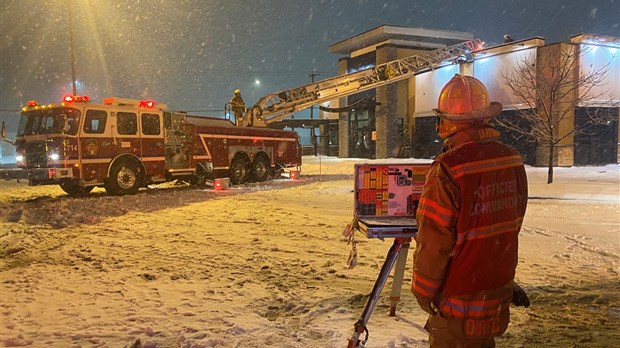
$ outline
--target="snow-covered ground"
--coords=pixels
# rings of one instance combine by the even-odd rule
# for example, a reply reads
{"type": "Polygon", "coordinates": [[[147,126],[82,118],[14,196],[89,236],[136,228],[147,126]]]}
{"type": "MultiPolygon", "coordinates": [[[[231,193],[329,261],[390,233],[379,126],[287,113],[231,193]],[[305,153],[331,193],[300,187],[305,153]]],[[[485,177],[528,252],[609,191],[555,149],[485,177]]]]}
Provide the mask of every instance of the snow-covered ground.
{"type": "MultiPolygon", "coordinates": [[[[279,180],[234,188],[224,192],[191,189],[185,186],[161,185],[132,196],[112,197],[97,189],[86,197],[68,197],[55,186],[31,187],[13,182],[0,182],[0,319],[0,344],[6,347],[251,347],[345,347],[392,242],[358,237],[358,266],[347,270],[346,262],[350,249],[341,233],[353,216],[353,160],[305,157],[300,181],[279,180]]],[[[546,168],[528,168],[530,200],[520,240],[520,263],[516,276],[532,299],[531,308],[513,308],[513,319],[507,333],[498,340],[498,347],[613,347],[620,341],[620,165],[555,169],[556,181],[546,185],[546,168]]],[[[388,317],[390,278],[370,319],[368,347],[428,347],[424,315],[410,293],[411,253],[396,317],[388,317]]]]}

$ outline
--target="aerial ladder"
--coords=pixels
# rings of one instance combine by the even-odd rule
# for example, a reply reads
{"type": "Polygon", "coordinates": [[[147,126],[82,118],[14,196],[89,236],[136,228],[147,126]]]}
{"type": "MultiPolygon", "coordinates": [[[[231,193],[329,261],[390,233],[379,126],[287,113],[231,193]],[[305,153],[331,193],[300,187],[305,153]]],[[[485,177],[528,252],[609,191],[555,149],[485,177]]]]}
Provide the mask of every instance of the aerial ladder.
{"type": "Polygon", "coordinates": [[[374,67],[322,80],[298,87],[270,94],[259,99],[256,104],[247,110],[242,120],[237,120],[237,124],[241,126],[266,126],[271,123],[282,119],[294,113],[327,101],[372,89],[409,78],[418,74],[448,65],[470,60],[471,53],[482,49],[484,44],[478,38],[458,44],[381,64],[374,67]]]}

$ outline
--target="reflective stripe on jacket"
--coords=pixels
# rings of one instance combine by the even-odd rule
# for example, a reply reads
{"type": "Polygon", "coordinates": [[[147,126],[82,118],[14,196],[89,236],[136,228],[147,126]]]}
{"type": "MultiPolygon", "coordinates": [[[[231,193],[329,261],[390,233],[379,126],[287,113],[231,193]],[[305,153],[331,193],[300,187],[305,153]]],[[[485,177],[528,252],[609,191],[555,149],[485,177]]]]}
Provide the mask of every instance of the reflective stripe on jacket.
{"type": "Polygon", "coordinates": [[[443,316],[467,319],[502,318],[497,326],[501,328],[501,333],[492,332],[492,336],[503,333],[509,317],[508,309],[511,301],[514,275],[518,260],[518,234],[522,224],[527,202],[527,178],[522,160],[516,149],[498,142],[499,133],[491,127],[464,130],[457,133],[446,142],[447,150],[436,157],[428,174],[417,212],[418,233],[414,261],[412,290],[415,296],[431,298],[443,316]]]}

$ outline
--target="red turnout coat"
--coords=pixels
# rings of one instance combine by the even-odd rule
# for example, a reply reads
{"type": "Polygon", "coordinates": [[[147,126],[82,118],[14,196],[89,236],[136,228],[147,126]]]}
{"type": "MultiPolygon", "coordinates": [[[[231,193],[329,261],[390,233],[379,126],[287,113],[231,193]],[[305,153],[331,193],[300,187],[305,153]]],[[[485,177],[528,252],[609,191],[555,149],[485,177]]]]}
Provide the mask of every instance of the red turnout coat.
{"type": "Polygon", "coordinates": [[[431,300],[443,318],[455,321],[464,337],[481,337],[498,336],[505,332],[509,321],[509,307],[512,297],[515,272],[518,260],[518,236],[526,209],[527,199],[527,178],[521,156],[515,149],[499,142],[499,132],[490,127],[461,130],[446,141],[447,150],[436,157],[428,174],[417,212],[418,232],[414,257],[412,291],[417,298],[431,300]]]}

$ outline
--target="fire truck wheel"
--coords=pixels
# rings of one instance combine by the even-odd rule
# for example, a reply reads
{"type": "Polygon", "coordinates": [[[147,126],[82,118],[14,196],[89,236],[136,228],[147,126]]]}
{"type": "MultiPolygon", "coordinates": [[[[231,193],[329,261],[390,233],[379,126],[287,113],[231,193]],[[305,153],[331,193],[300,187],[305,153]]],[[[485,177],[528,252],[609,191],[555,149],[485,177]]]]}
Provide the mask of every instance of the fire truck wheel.
{"type": "Polygon", "coordinates": [[[242,157],[238,157],[233,160],[231,165],[229,174],[230,178],[230,182],[235,185],[244,183],[248,180],[250,166],[249,162],[246,158],[242,157]]]}
{"type": "Polygon", "coordinates": [[[124,195],[135,194],[139,189],[141,181],[139,165],[133,161],[121,161],[114,164],[111,170],[110,175],[105,184],[105,188],[108,193],[114,195],[124,195]]]}
{"type": "Polygon", "coordinates": [[[267,180],[269,176],[271,167],[270,169],[269,161],[264,157],[260,156],[255,158],[252,164],[252,176],[255,181],[261,182],[267,180]]]}
{"type": "Polygon", "coordinates": [[[65,180],[60,183],[60,185],[61,189],[65,192],[70,195],[75,195],[86,194],[90,193],[93,189],[94,188],[93,186],[85,187],[80,186],[77,181],[73,180],[65,180]]]}

